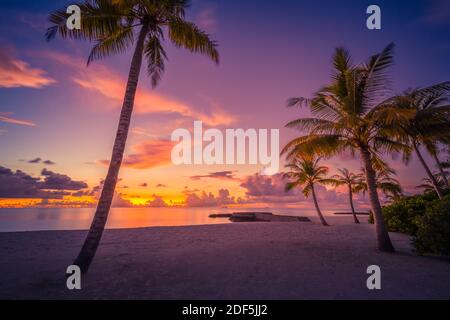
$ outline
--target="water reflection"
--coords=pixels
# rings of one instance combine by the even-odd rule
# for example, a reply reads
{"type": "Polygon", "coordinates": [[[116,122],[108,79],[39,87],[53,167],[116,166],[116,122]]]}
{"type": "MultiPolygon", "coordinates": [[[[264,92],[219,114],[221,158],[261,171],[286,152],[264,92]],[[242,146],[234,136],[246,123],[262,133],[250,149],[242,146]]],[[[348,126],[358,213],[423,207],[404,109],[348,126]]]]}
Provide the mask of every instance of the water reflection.
{"type": "MultiPolygon", "coordinates": [[[[203,208],[112,208],[106,227],[111,229],[124,228],[135,228],[155,226],[175,226],[194,225],[217,224],[229,223],[228,219],[214,219],[208,217],[213,213],[230,213],[238,211],[252,211],[252,209],[239,210],[235,208],[233,209],[203,208]]],[[[50,230],[75,230],[88,229],[92,220],[95,208],[72,208],[56,209],[28,208],[26,209],[0,209],[0,232],[21,231],[50,230]]],[[[275,210],[277,214],[299,215],[299,209],[282,209],[280,210],[275,210]]],[[[314,212],[302,210],[301,215],[308,215],[314,212]]],[[[272,212],[268,209],[266,210],[254,209],[258,211],[272,212]]]]}

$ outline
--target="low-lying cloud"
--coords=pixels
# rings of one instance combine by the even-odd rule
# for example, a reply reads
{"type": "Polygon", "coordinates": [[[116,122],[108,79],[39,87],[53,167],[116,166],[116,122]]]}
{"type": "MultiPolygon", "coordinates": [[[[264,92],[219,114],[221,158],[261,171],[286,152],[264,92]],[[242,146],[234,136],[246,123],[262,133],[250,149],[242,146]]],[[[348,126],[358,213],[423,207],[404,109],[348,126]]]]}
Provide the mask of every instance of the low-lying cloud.
{"type": "Polygon", "coordinates": [[[210,192],[208,194],[204,191],[199,195],[196,193],[188,193],[185,200],[185,205],[188,207],[215,207],[232,204],[235,204],[236,202],[235,198],[231,196],[229,190],[225,189],[220,189],[217,196],[210,192]]]}
{"type": "Polygon", "coordinates": [[[20,170],[12,171],[11,169],[0,166],[0,198],[34,198],[57,199],[61,199],[65,196],[71,194],[66,191],[78,191],[87,188],[87,184],[81,181],[72,180],[69,176],[52,172],[45,169],[40,173],[43,177],[33,177],[20,170]]]}
{"type": "Polygon", "coordinates": [[[195,180],[200,180],[206,178],[217,179],[221,179],[230,180],[235,178],[235,175],[233,171],[220,171],[218,172],[212,172],[206,175],[198,175],[190,176],[190,179],[195,180]]]}

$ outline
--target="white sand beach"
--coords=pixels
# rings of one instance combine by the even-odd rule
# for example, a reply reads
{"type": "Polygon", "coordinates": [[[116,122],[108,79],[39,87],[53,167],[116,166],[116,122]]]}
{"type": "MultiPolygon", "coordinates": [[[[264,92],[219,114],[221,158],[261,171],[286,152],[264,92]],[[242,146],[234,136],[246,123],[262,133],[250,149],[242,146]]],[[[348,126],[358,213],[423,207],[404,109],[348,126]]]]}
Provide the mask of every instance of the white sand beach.
{"type": "Polygon", "coordinates": [[[285,299],[408,299],[428,298],[450,299],[450,260],[418,256],[411,252],[407,235],[391,234],[398,252],[394,254],[376,252],[373,226],[367,224],[355,225],[350,217],[328,217],[332,227],[323,227],[319,224],[298,222],[292,223],[240,223],[221,225],[182,227],[157,227],[138,229],[106,230],[96,257],[90,271],[82,280],[82,290],[68,291],[65,286],[65,270],[76,255],[84,239],[86,231],[59,231],[0,233],[0,298],[6,299],[25,298],[48,299],[285,299]],[[369,291],[366,287],[366,267],[376,264],[382,269],[382,291],[369,291]]]}

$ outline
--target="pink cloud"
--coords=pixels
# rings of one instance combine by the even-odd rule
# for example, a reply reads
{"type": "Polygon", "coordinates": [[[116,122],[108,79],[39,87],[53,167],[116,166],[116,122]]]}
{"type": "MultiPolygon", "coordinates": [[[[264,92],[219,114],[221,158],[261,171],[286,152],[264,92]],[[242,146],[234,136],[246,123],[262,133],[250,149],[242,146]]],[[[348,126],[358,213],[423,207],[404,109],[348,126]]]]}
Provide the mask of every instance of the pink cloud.
{"type": "Polygon", "coordinates": [[[35,126],[37,125],[33,122],[25,120],[21,120],[10,117],[10,115],[13,113],[0,113],[0,122],[1,122],[18,125],[29,126],[35,126]]]}
{"type": "Polygon", "coordinates": [[[134,207],[134,205],[129,201],[123,198],[123,195],[119,193],[115,193],[112,204],[112,207],[119,208],[125,208],[134,207]]]}
{"type": "MultiPolygon", "coordinates": [[[[210,112],[206,113],[198,110],[192,106],[172,98],[160,94],[142,86],[137,89],[135,104],[135,112],[139,114],[158,113],[177,113],[182,116],[198,120],[202,120],[205,124],[212,126],[229,125],[235,121],[235,117],[223,110],[220,106],[215,103],[210,104],[210,112]]],[[[72,81],[84,89],[96,92],[107,98],[122,102],[125,90],[126,79],[121,75],[99,63],[92,64],[89,68],[85,68],[83,61],[60,53],[49,52],[45,54],[50,58],[73,69],[72,81]]]]}
{"type": "MultiPolygon", "coordinates": [[[[255,174],[244,178],[240,186],[246,190],[246,199],[241,200],[245,203],[261,203],[298,204],[305,205],[309,207],[312,207],[311,199],[305,197],[302,193],[303,188],[299,187],[288,192],[285,191],[285,187],[288,181],[283,178],[283,173],[279,173],[272,176],[263,176],[259,174],[255,174]]],[[[348,206],[348,196],[345,192],[341,192],[337,189],[328,189],[321,185],[315,185],[315,187],[318,199],[321,205],[325,207],[330,206],[348,206]]],[[[362,196],[355,196],[355,202],[364,204],[364,200],[362,196]]]]}
{"type": "Polygon", "coordinates": [[[168,204],[164,201],[162,197],[156,195],[152,196],[154,197],[153,200],[150,201],[144,206],[148,207],[157,208],[161,208],[168,207],[168,204]]]}
{"type": "Polygon", "coordinates": [[[28,63],[13,56],[13,50],[10,49],[0,48],[0,87],[7,88],[14,88],[25,87],[38,89],[55,83],[55,80],[47,76],[45,71],[41,69],[31,67],[28,63]]]}
{"type": "Polygon", "coordinates": [[[219,189],[217,196],[210,192],[208,194],[204,191],[199,195],[195,193],[188,193],[186,197],[184,205],[188,207],[216,207],[224,205],[235,204],[236,202],[235,198],[231,196],[229,190],[225,189],[219,189]]]}
{"type": "MultiPolygon", "coordinates": [[[[167,165],[171,163],[171,159],[170,157],[173,144],[171,141],[165,140],[149,140],[138,144],[132,147],[132,153],[126,156],[123,161],[122,166],[137,169],[147,169],[167,165]]],[[[109,160],[101,160],[100,163],[104,165],[109,165],[109,160]]]]}

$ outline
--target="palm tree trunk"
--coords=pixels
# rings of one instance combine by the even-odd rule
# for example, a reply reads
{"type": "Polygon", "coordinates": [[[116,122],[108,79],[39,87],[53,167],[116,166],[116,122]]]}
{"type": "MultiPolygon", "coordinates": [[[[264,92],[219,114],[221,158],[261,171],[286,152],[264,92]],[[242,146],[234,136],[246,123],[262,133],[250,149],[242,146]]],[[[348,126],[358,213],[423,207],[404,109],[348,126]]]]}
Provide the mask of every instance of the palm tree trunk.
{"type": "Polygon", "coordinates": [[[434,160],[436,161],[437,167],[438,167],[445,185],[446,187],[450,189],[450,185],[448,179],[441,162],[440,161],[436,153],[433,153],[434,160]]]}
{"type": "Polygon", "coordinates": [[[382,211],[377,189],[376,176],[375,170],[373,169],[372,162],[371,154],[367,148],[361,147],[361,155],[364,163],[366,176],[367,187],[374,218],[376,232],[377,238],[378,250],[385,252],[394,252],[395,250],[393,246],[383,218],[382,211]]]}
{"type": "Polygon", "coordinates": [[[353,195],[352,186],[350,185],[348,186],[349,192],[349,199],[352,212],[354,218],[354,222],[357,224],[359,224],[360,223],[358,219],[354,208],[353,199],[353,195]]]}
{"type": "Polygon", "coordinates": [[[429,178],[432,183],[439,198],[440,199],[442,199],[443,195],[443,193],[436,179],[429,168],[420,152],[420,151],[416,143],[417,142],[413,142],[413,146],[416,153],[429,178]]]}
{"type": "Polygon", "coordinates": [[[82,273],[86,273],[94,257],[102,236],[107,220],[114,194],[118,178],[119,171],[122,161],[127,138],[133,109],[140,71],[142,64],[145,39],[148,32],[148,25],[144,24],[141,29],[132,60],[124,99],[112,154],[108,172],[91,226],[82,248],[74,264],[80,267],[82,273]]]}
{"type": "Polygon", "coordinates": [[[311,186],[313,199],[314,203],[316,209],[321,222],[324,226],[329,226],[329,225],[326,221],[319,207],[315,191],[314,185],[312,184],[311,186]]]}

